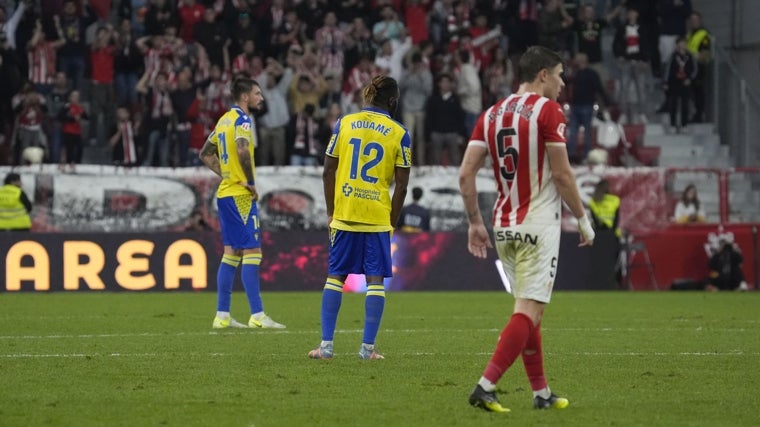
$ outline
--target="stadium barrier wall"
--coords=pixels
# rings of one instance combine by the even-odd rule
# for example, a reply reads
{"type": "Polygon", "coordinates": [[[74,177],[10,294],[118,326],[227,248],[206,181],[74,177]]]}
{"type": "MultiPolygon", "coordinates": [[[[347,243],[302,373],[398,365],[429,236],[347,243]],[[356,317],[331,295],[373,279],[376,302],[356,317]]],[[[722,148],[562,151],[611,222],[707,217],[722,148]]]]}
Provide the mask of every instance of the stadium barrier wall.
{"type": "MultiPolygon", "coordinates": [[[[211,291],[216,289],[216,271],[223,248],[217,232],[97,233],[0,233],[0,248],[2,271],[0,291],[57,291],[78,292],[101,291],[211,291]]],[[[395,233],[392,244],[394,277],[385,281],[388,291],[504,290],[497,268],[496,253],[491,251],[487,260],[475,259],[466,251],[467,235],[458,231],[413,234],[395,233]]],[[[263,260],[260,271],[263,291],[321,290],[325,279],[328,253],[328,234],[325,230],[268,232],[263,233],[263,260]]],[[[618,290],[614,275],[616,237],[602,232],[592,248],[578,248],[578,233],[566,232],[562,235],[555,290],[618,290]]],[[[679,229],[651,234],[642,239],[649,249],[657,281],[662,289],[679,278],[703,279],[707,274],[707,257],[704,247],[708,234],[717,230],[705,227],[679,229]]],[[[747,258],[751,253],[751,231],[745,228],[723,230],[732,233],[747,258]]],[[[634,289],[653,289],[644,269],[635,269],[631,271],[634,289]]],[[[362,276],[351,276],[344,287],[350,291],[362,291],[366,288],[362,276]]],[[[749,284],[756,282],[748,263],[744,264],[749,284]]],[[[238,279],[235,289],[243,289],[238,279]]]]}
{"type": "MultiPolygon", "coordinates": [[[[64,289],[64,283],[76,289],[99,285],[96,280],[77,285],[66,274],[79,268],[72,257],[64,257],[64,249],[88,247],[66,242],[93,242],[103,249],[103,277],[105,289],[211,289],[221,247],[216,232],[182,234],[192,213],[198,211],[205,217],[212,230],[218,230],[214,193],[219,179],[205,169],[135,168],[134,170],[109,166],[79,165],[75,173],[63,173],[54,164],[13,169],[22,175],[22,186],[33,201],[33,233],[22,237],[0,232],[1,289],[7,289],[9,249],[20,240],[29,239],[50,257],[50,290],[64,289]],[[187,237],[201,244],[206,261],[206,283],[170,275],[165,278],[166,251],[183,247],[171,245],[187,237]],[[136,254],[134,264],[148,261],[149,267],[132,273],[126,268],[117,269],[119,253],[126,257],[136,254]],[[149,286],[151,276],[156,284],[149,286]]],[[[674,226],[669,219],[677,195],[667,190],[666,180],[674,171],[660,168],[575,168],[582,197],[587,202],[595,185],[601,179],[610,180],[612,192],[621,196],[621,227],[646,246],[652,261],[654,277],[661,290],[677,279],[703,279],[707,274],[707,254],[705,247],[711,233],[733,233],[744,255],[745,274],[751,286],[756,282],[757,255],[750,224],[674,226]]],[[[257,167],[257,184],[260,193],[260,215],[266,241],[264,242],[265,261],[261,274],[265,289],[321,289],[326,266],[325,216],[320,167],[257,167]],[[294,269],[288,262],[310,267],[294,269]]],[[[425,190],[422,204],[430,209],[434,233],[410,238],[415,255],[397,260],[405,266],[404,274],[388,283],[390,289],[501,289],[493,260],[481,265],[464,252],[467,226],[458,190],[458,169],[449,167],[419,167],[413,169],[410,186],[419,186],[425,190]],[[459,242],[446,247],[456,255],[447,255],[432,267],[427,262],[444,242],[459,242]],[[427,267],[446,273],[427,272],[427,267]],[[432,249],[424,248],[425,240],[432,249]]],[[[605,245],[599,243],[590,251],[578,252],[566,248],[566,241],[575,231],[574,219],[566,212],[563,215],[563,251],[557,275],[557,289],[611,289],[605,245]],[[594,264],[590,273],[586,257],[593,253],[594,264]]],[[[485,171],[477,177],[482,214],[489,223],[495,195],[492,177],[485,171]]],[[[633,289],[650,289],[655,287],[643,267],[630,270],[633,289]]],[[[12,170],[0,166],[0,176],[12,170]]],[[[32,262],[28,256],[22,262],[32,262]]]]}

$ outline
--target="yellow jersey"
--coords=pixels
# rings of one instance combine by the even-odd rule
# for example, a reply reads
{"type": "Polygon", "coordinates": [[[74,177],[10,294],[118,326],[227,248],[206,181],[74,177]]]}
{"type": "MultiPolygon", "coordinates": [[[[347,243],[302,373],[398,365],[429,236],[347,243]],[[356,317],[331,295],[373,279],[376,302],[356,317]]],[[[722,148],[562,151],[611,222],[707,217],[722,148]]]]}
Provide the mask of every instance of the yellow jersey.
{"type": "Polygon", "coordinates": [[[409,134],[404,126],[390,117],[387,111],[370,107],[366,107],[361,111],[344,116],[337,122],[326,150],[326,155],[339,159],[336,175],[333,220],[330,226],[335,229],[359,232],[378,232],[393,230],[390,221],[391,205],[390,186],[394,178],[396,167],[411,168],[411,140],[409,134]]]}
{"type": "Polygon", "coordinates": [[[249,142],[248,149],[250,154],[253,176],[255,177],[254,155],[255,135],[254,124],[251,118],[237,106],[234,106],[220,118],[211,134],[207,139],[217,146],[217,153],[219,158],[222,180],[217,191],[217,198],[250,194],[249,190],[244,186],[247,182],[246,175],[241,166],[237,152],[237,139],[244,139],[249,142]]]}

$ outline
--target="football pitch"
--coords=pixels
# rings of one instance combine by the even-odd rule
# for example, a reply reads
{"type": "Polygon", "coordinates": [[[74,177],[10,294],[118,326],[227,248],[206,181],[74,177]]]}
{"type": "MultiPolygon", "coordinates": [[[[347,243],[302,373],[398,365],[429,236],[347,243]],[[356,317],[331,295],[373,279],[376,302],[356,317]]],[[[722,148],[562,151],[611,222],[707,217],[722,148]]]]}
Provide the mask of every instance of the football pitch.
{"type": "MultiPolygon", "coordinates": [[[[757,426],[760,415],[760,293],[614,292],[555,292],[542,326],[547,378],[552,389],[572,402],[567,410],[532,410],[532,395],[520,359],[499,383],[499,399],[512,413],[494,414],[470,407],[466,399],[485,366],[513,305],[506,293],[474,292],[442,293],[389,293],[377,348],[387,359],[368,362],[357,357],[363,323],[363,295],[345,295],[335,340],[336,357],[332,361],[309,360],[305,354],[319,343],[320,293],[264,292],[266,311],[276,320],[287,324],[288,330],[211,330],[216,294],[212,293],[182,293],[0,294],[0,426],[488,426],[757,426]]],[[[247,302],[243,293],[233,294],[233,317],[247,321],[247,302]]]]}

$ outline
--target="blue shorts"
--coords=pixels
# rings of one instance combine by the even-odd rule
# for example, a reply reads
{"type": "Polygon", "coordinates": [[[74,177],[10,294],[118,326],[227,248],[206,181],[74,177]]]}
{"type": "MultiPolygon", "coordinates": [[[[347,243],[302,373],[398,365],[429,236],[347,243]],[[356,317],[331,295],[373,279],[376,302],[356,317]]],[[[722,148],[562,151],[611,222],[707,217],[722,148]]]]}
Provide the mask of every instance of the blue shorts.
{"type": "Polygon", "coordinates": [[[354,232],[331,229],[331,241],[329,253],[329,263],[328,274],[332,275],[363,274],[370,276],[392,277],[392,265],[390,245],[390,232],[354,232]]]}
{"type": "Polygon", "coordinates": [[[230,196],[217,199],[217,205],[223,244],[237,250],[242,249],[253,249],[261,247],[261,235],[257,207],[256,203],[250,199],[250,195],[244,195],[240,196],[230,196]]]}

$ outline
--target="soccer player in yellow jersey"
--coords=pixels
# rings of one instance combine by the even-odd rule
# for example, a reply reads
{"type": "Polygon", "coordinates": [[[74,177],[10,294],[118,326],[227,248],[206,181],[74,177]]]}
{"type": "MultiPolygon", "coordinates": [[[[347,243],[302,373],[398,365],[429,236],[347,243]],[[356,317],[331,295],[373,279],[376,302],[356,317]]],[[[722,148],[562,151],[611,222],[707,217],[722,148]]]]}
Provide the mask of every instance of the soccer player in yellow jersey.
{"type": "Polygon", "coordinates": [[[337,123],[327,148],[323,176],[324,189],[330,232],[330,241],[328,274],[323,292],[321,317],[322,341],[319,347],[309,352],[309,357],[315,359],[329,359],[333,357],[333,338],[342,298],[343,284],[348,274],[365,274],[367,283],[364,335],[359,354],[360,359],[383,359],[374,346],[384,308],[385,298],[383,278],[392,276],[391,264],[390,237],[404,202],[411,165],[411,139],[406,129],[391,117],[398,105],[399,93],[397,82],[393,78],[377,75],[363,90],[364,107],[361,111],[342,117],[337,123]],[[395,179],[395,188],[391,199],[390,186],[395,179]]]}
{"type": "Polygon", "coordinates": [[[219,267],[217,277],[218,298],[217,313],[212,324],[212,328],[247,327],[230,317],[231,293],[235,272],[242,259],[241,276],[252,313],[247,326],[254,328],[286,328],[282,324],[275,322],[265,314],[260,294],[259,277],[259,266],[262,256],[260,239],[261,235],[256,201],[258,197],[254,176],[254,139],[256,134],[250,113],[262,107],[263,97],[260,87],[255,80],[245,77],[233,80],[231,91],[236,104],[221,117],[201,150],[199,157],[207,167],[222,178],[217,191],[217,204],[224,248],[224,254],[219,267]]]}

